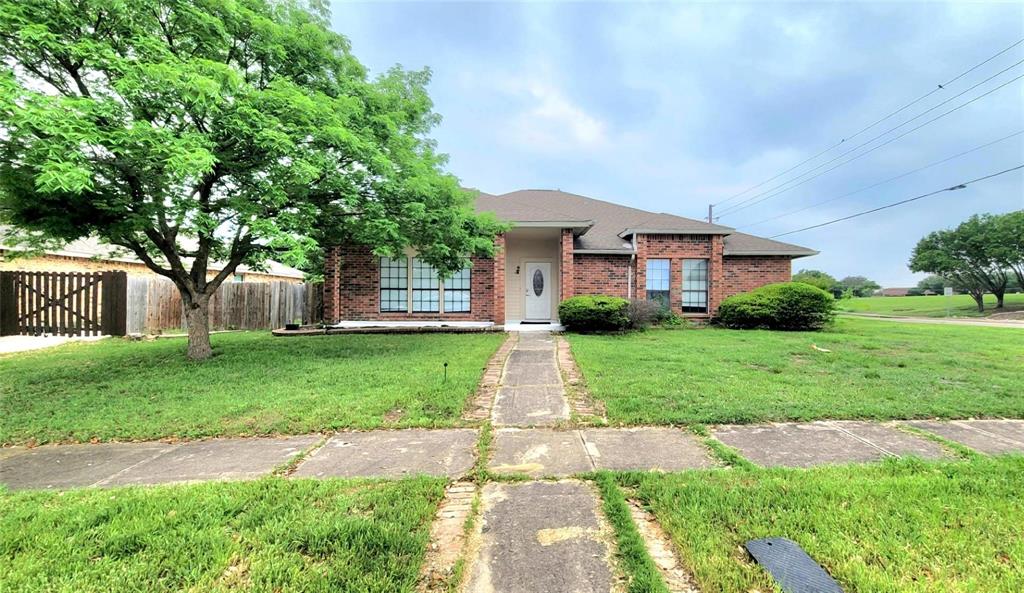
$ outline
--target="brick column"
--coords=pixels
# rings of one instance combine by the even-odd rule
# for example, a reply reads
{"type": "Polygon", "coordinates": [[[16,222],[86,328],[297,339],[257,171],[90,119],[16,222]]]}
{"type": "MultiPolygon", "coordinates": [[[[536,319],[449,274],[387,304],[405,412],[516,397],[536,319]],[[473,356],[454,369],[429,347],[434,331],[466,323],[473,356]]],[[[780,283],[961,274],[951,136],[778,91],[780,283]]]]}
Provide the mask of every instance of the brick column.
{"type": "Polygon", "coordinates": [[[574,286],[574,250],[573,243],[574,239],[572,229],[562,229],[561,238],[560,257],[561,293],[560,297],[562,301],[575,295],[574,286]]]}
{"type": "Polygon", "coordinates": [[[640,235],[636,236],[636,251],[634,297],[637,300],[646,300],[646,274],[647,244],[646,235],[640,235]]]}
{"type": "Polygon", "coordinates": [[[506,309],[505,304],[505,269],[506,265],[505,242],[505,234],[500,234],[495,239],[495,253],[493,261],[493,280],[492,321],[497,325],[504,325],[506,309]]]}
{"type": "Polygon", "coordinates": [[[709,280],[708,311],[709,315],[714,316],[720,303],[724,298],[725,285],[724,278],[724,263],[723,259],[724,247],[724,235],[711,235],[711,254],[709,262],[709,280]]]}
{"type": "Polygon", "coordinates": [[[341,265],[340,246],[327,247],[324,254],[323,315],[325,323],[333,323],[341,320],[340,292],[341,284],[341,265]]]}

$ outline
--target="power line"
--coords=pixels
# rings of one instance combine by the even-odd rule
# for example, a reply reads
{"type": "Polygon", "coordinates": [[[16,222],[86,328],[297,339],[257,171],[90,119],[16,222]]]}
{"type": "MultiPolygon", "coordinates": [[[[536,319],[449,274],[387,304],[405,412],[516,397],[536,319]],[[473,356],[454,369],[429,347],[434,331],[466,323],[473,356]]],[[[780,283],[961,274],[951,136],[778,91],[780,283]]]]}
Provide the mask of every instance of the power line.
{"type": "MultiPolygon", "coordinates": [[[[836,165],[791,186],[783,188],[786,184],[791,183],[857,150],[914,120],[920,116],[917,116],[854,148],[825,163],[771,189],[756,195],[735,205],[719,215],[737,212],[760,203],[789,191],[879,149],[916,131],[1011,84],[1024,77],[1024,75],[1020,75],[933,118],[909,130],[836,165]],[[774,193],[769,193],[779,188],[783,189],[774,193]]],[[[937,107],[948,102],[948,100],[936,106],[937,107]]],[[[1017,63],[1024,63],[1024,59],[1017,63]]]]}
{"type": "Polygon", "coordinates": [[[1020,135],[1024,134],[1024,130],[1020,130],[1011,134],[985,144],[929,164],[850,192],[828,199],[782,214],[775,216],[750,224],[741,226],[736,228],[746,229],[779,219],[847,197],[866,191],[944,163],[972,153],[1020,135]]]}
{"type": "Polygon", "coordinates": [[[730,201],[764,185],[792,171],[826,153],[842,144],[892,117],[924,99],[941,90],[959,79],[1003,54],[1024,43],[1024,37],[981,62],[962,72],[953,78],[938,85],[933,89],[865,127],[848,137],[841,140],[818,153],[782,172],[723,200],[712,205],[717,206],[730,201]]]}
{"type": "Polygon", "coordinates": [[[969,185],[1003,175],[1024,168],[1024,163],[1017,166],[995,173],[984,176],[949,187],[906,199],[861,212],[825,222],[772,236],[772,239],[830,225],[904,204],[946,192],[964,189],[969,185]]]}

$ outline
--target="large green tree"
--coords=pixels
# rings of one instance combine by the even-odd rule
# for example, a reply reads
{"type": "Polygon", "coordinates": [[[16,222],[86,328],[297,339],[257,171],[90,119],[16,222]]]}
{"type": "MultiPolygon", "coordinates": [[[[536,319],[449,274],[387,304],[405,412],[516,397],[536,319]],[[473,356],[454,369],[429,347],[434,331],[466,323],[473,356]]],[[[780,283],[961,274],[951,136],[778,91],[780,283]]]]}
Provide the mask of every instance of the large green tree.
{"type": "Polygon", "coordinates": [[[792,281],[804,283],[814,286],[831,293],[835,296],[837,289],[838,281],[830,275],[822,271],[807,269],[801,269],[800,271],[792,275],[792,281]]]}
{"type": "Polygon", "coordinates": [[[38,247],[91,235],[135,254],[152,270],[172,280],[182,295],[189,334],[188,356],[197,359],[209,357],[208,305],[210,297],[240,263],[257,267],[271,256],[298,265],[325,243],[342,240],[366,243],[383,255],[412,246],[444,273],[460,268],[469,254],[492,255],[496,221],[472,214],[472,199],[443,168],[444,160],[426,134],[438,121],[425,89],[430,73],[395,68],[372,80],[350,51],[348,40],[328,29],[326,12],[291,0],[0,0],[0,218],[20,231],[22,240],[38,247]],[[215,274],[208,272],[213,260],[226,264],[215,274]]]}
{"type": "Polygon", "coordinates": [[[926,272],[939,275],[952,281],[953,285],[971,295],[976,302],[979,311],[984,311],[983,295],[989,291],[997,297],[997,308],[1003,307],[1004,297],[1008,282],[1007,264],[998,257],[998,247],[1003,239],[999,226],[999,218],[988,214],[972,216],[954,229],[935,231],[920,240],[914,249],[910,262],[910,270],[917,272],[926,272]]]}
{"type": "Polygon", "coordinates": [[[879,284],[863,276],[847,276],[837,282],[837,287],[844,292],[849,291],[853,296],[860,297],[865,297],[870,296],[882,287],[879,284]]]}

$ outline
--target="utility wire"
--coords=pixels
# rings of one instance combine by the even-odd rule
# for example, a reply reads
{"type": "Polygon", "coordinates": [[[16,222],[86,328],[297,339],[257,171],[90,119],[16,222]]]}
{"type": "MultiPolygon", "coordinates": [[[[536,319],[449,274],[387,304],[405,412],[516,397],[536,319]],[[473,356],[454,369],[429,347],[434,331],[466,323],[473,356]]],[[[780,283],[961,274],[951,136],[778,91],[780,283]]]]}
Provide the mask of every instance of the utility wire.
{"type": "Polygon", "coordinates": [[[887,120],[924,99],[941,90],[959,79],[1003,54],[1024,43],[1024,37],[981,62],[962,72],[953,78],[938,85],[933,89],[858,131],[834,144],[792,167],[776,175],[712,205],[718,206],[743,195],[768,183],[788,173],[813,160],[877,125],[887,120]]]}
{"type": "Polygon", "coordinates": [[[975,152],[1020,135],[1024,134],[1024,130],[1021,130],[985,144],[929,164],[881,181],[865,187],[794,210],[749,224],[736,227],[742,229],[746,229],[808,210],[853,195],[872,189],[891,182],[975,152]]]}
{"type": "MultiPolygon", "coordinates": [[[[721,214],[734,213],[752,206],[791,190],[832,171],[848,163],[858,159],[895,141],[987,96],[1024,77],[1024,75],[1020,75],[933,118],[907,131],[838,164],[788,187],[782,187],[797,180],[857,150],[914,120],[919,116],[905,122],[825,163],[771,189],[754,196],[729,208],[721,214]],[[770,193],[779,188],[784,189],[770,193]]],[[[948,100],[935,106],[937,107],[948,102],[948,100]]],[[[1024,63],[1024,59],[1017,63],[1024,63]]]]}
{"type": "Polygon", "coordinates": [[[969,185],[1003,175],[1017,170],[1024,169],[1024,163],[1017,166],[995,173],[984,176],[949,187],[899,201],[861,212],[825,222],[772,236],[772,239],[830,225],[904,204],[946,192],[964,189],[969,185]]]}

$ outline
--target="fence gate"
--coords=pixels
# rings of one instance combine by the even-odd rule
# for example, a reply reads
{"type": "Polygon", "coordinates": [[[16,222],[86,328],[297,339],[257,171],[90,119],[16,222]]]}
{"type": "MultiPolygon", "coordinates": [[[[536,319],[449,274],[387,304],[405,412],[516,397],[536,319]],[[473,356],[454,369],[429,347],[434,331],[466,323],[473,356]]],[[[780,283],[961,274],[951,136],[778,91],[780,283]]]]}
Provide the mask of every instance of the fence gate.
{"type": "Polygon", "coordinates": [[[0,273],[0,335],[38,335],[42,334],[87,335],[109,335],[122,336],[126,334],[127,286],[127,274],[121,271],[82,273],[6,271],[0,273]]]}

